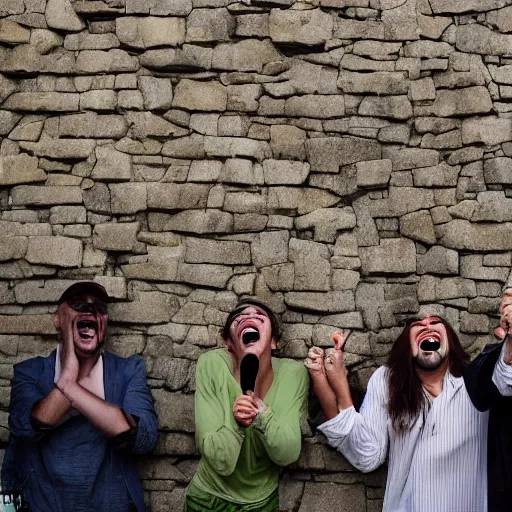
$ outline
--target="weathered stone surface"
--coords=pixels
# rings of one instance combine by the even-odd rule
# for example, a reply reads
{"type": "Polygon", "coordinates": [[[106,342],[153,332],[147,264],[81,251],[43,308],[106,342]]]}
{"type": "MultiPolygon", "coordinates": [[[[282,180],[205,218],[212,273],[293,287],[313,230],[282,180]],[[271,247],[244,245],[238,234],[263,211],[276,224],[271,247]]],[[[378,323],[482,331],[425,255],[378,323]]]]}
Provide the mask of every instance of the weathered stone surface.
{"type": "Polygon", "coordinates": [[[502,118],[494,116],[487,116],[485,117],[477,117],[464,120],[462,124],[462,141],[464,144],[479,143],[483,143],[487,145],[493,145],[512,140],[512,119],[508,118],[502,118]]]}
{"type": "Polygon", "coordinates": [[[392,161],[388,159],[376,160],[357,162],[356,164],[357,176],[357,186],[360,188],[365,188],[382,187],[388,185],[392,170],[392,161]]]}
{"type": "Polygon", "coordinates": [[[210,185],[194,184],[156,183],[149,183],[147,186],[147,195],[148,207],[152,208],[172,210],[182,210],[198,208],[203,210],[206,206],[210,185]]]}
{"type": "Polygon", "coordinates": [[[467,88],[452,90],[438,90],[436,94],[436,98],[432,108],[436,116],[443,117],[447,117],[455,115],[470,115],[489,112],[492,108],[492,100],[486,87],[469,87],[467,88]]]}
{"type": "Polygon", "coordinates": [[[458,273],[459,265],[459,259],[457,251],[445,248],[435,244],[427,253],[423,255],[418,254],[417,259],[417,268],[419,274],[450,274],[454,275],[458,273]]]}
{"type": "Polygon", "coordinates": [[[134,222],[130,223],[112,223],[98,224],[94,226],[93,237],[93,244],[96,249],[100,249],[114,251],[121,251],[126,252],[132,250],[136,242],[136,237],[140,227],[138,222],[134,222]]]}
{"type": "Polygon", "coordinates": [[[365,510],[364,505],[364,488],[361,484],[351,485],[343,485],[332,483],[316,483],[306,482],[299,512],[304,512],[315,509],[329,510],[339,512],[362,512],[365,510]]]}
{"type": "Polygon", "coordinates": [[[434,227],[430,213],[424,210],[414,212],[407,214],[400,218],[400,232],[403,236],[417,240],[425,243],[431,245],[436,242],[436,237],[434,227]]]}
{"type": "Polygon", "coordinates": [[[305,160],[306,156],[305,148],[306,134],[304,131],[297,127],[285,125],[272,125],[270,128],[270,143],[274,159],[280,159],[305,160]]]}
{"type": "Polygon", "coordinates": [[[147,76],[143,76],[138,78],[138,83],[144,99],[144,108],[148,110],[155,110],[168,109],[171,107],[173,98],[171,80],[164,78],[158,78],[147,76]]]}
{"type": "Polygon", "coordinates": [[[429,167],[437,165],[439,160],[439,153],[433,150],[427,149],[406,148],[400,149],[390,148],[386,148],[383,155],[387,159],[391,159],[394,171],[397,171],[422,167],[429,167]]]}
{"type": "Polygon", "coordinates": [[[111,201],[111,212],[114,214],[133,214],[139,211],[147,210],[147,198],[146,183],[121,183],[119,184],[113,184],[109,185],[111,201]]]}
{"type": "Polygon", "coordinates": [[[217,233],[230,233],[233,229],[233,218],[232,214],[213,209],[204,211],[196,210],[191,210],[179,212],[173,215],[159,214],[149,214],[149,219],[150,228],[154,231],[167,231],[186,232],[198,234],[217,233]]]}
{"type": "Polygon", "coordinates": [[[333,26],[334,26],[333,18],[328,14],[319,9],[303,10],[305,11],[273,9],[270,11],[269,28],[270,37],[274,43],[292,43],[308,45],[316,45],[323,44],[332,37],[333,26]]]}
{"type": "Polygon", "coordinates": [[[489,184],[508,184],[512,182],[512,158],[504,157],[499,157],[493,158],[484,161],[484,174],[485,182],[489,184]]]}
{"type": "Polygon", "coordinates": [[[362,160],[373,160],[380,159],[381,155],[381,147],[377,142],[361,138],[351,137],[320,137],[306,140],[306,151],[311,167],[311,171],[322,172],[339,173],[339,166],[348,165],[362,160]]]}
{"type": "Polygon", "coordinates": [[[212,264],[189,264],[183,263],[179,268],[177,280],[183,282],[193,285],[223,289],[233,274],[232,267],[212,264]]]}
{"type": "Polygon", "coordinates": [[[288,231],[274,231],[266,232],[259,233],[259,235],[251,245],[252,260],[255,266],[259,268],[288,262],[288,247],[289,235],[288,231]]]}
{"type": "MultiPolygon", "coordinates": [[[[21,114],[16,113],[4,110],[0,110],[0,135],[7,135],[16,125],[21,118],[21,114]]],[[[1,77],[0,79],[0,91],[1,89],[1,77]]]]}
{"type": "Polygon", "coordinates": [[[179,305],[178,300],[174,296],[159,292],[141,292],[136,294],[134,302],[116,303],[109,304],[109,319],[114,322],[149,324],[153,324],[169,322],[174,313],[179,309],[179,305]]]}
{"type": "Polygon", "coordinates": [[[175,89],[173,103],[173,107],[189,110],[212,111],[225,111],[227,104],[227,88],[216,82],[202,82],[193,80],[183,79],[178,84],[175,89]]]}
{"type": "Polygon", "coordinates": [[[305,95],[303,96],[297,96],[287,99],[285,105],[285,115],[293,117],[309,117],[325,119],[344,116],[345,112],[344,96],[324,95],[305,95]]]}
{"type": "Polygon", "coordinates": [[[28,246],[28,237],[13,236],[5,237],[1,236],[0,239],[0,261],[6,261],[14,259],[19,259],[24,257],[26,253],[28,246]]]}
{"type": "Polygon", "coordinates": [[[235,21],[227,9],[223,8],[211,9],[194,9],[187,18],[186,35],[186,42],[193,42],[229,41],[233,33],[235,25],[235,21]]]}
{"type": "Polygon", "coordinates": [[[289,245],[289,260],[294,263],[295,277],[294,290],[303,291],[329,291],[330,287],[330,274],[329,253],[326,246],[322,244],[310,241],[291,238],[289,245]]]}
{"type": "Polygon", "coordinates": [[[21,92],[12,94],[3,104],[2,108],[8,110],[35,111],[53,111],[58,112],[75,111],[79,110],[79,95],[72,93],[42,92],[21,92]]]}
{"type": "Polygon", "coordinates": [[[82,260],[82,244],[80,240],[59,236],[48,237],[44,236],[38,237],[29,237],[27,253],[25,257],[28,262],[37,264],[50,265],[61,267],[80,267],[82,260]]]}
{"type": "Polygon", "coordinates": [[[89,50],[106,50],[119,47],[119,41],[115,34],[110,33],[102,34],[91,34],[86,32],[82,32],[78,34],[70,34],[65,37],[64,42],[64,48],[72,51],[89,50]]]}
{"type": "Polygon", "coordinates": [[[113,181],[127,181],[131,179],[132,173],[132,163],[131,156],[125,153],[118,151],[111,145],[104,146],[98,146],[96,149],[96,163],[92,170],[91,177],[96,180],[113,181]]]}
{"type": "Polygon", "coordinates": [[[251,263],[251,254],[249,244],[235,241],[223,241],[209,240],[194,238],[187,238],[186,243],[185,262],[190,263],[212,263],[228,265],[246,265],[251,263]]]}
{"type": "Polygon", "coordinates": [[[159,418],[160,428],[167,430],[176,431],[194,432],[195,428],[194,419],[194,402],[193,395],[188,395],[180,393],[171,393],[162,389],[157,389],[152,392],[155,401],[155,405],[159,418]]]}
{"type": "Polygon", "coordinates": [[[416,250],[413,242],[405,239],[382,239],[379,246],[367,247],[360,247],[360,253],[363,275],[385,273],[408,274],[416,271],[416,250]]]}
{"type": "Polygon", "coordinates": [[[84,50],[79,53],[76,60],[76,69],[79,74],[93,74],[119,72],[133,72],[139,70],[139,63],[137,57],[129,55],[126,51],[118,49],[113,49],[108,51],[94,50],[84,50]]]}
{"type": "Polygon", "coordinates": [[[284,160],[280,160],[266,159],[263,163],[263,171],[265,183],[269,185],[300,185],[305,181],[309,173],[310,167],[308,163],[296,162],[284,160]]]}
{"type": "Polygon", "coordinates": [[[61,187],[21,185],[13,188],[11,192],[13,204],[18,205],[46,205],[69,204],[80,204],[82,201],[82,190],[76,186],[65,186],[61,187]]]}
{"type": "Polygon", "coordinates": [[[512,226],[508,223],[498,224],[473,224],[466,220],[456,219],[445,224],[438,226],[439,238],[439,242],[446,247],[454,249],[464,250],[466,249],[479,251],[502,250],[510,250],[512,247],[512,242],[508,235],[512,226]]]}
{"type": "Polygon", "coordinates": [[[185,40],[185,19],[177,17],[129,17],[124,17],[116,18],[116,34],[121,42],[129,46],[137,48],[148,48],[160,46],[177,46],[182,44],[185,40]]]}
{"type": "Polygon", "coordinates": [[[329,242],[334,242],[338,231],[355,227],[356,223],[356,218],[353,211],[350,207],[344,208],[320,208],[300,217],[296,218],[295,225],[298,230],[314,229],[314,238],[316,241],[329,242]]]}
{"type": "Polygon", "coordinates": [[[18,155],[6,156],[0,157],[0,185],[14,185],[24,183],[43,181],[46,179],[46,174],[43,169],[38,168],[38,162],[37,158],[24,154],[18,155]]]}
{"type": "Polygon", "coordinates": [[[128,130],[128,124],[125,118],[119,115],[99,115],[93,112],[85,112],[87,113],[76,114],[60,117],[59,122],[59,136],[63,137],[106,138],[118,139],[124,137],[128,130]]]}
{"type": "Polygon", "coordinates": [[[53,315],[47,315],[37,314],[29,315],[25,314],[23,315],[0,315],[0,333],[9,334],[40,334],[55,335],[55,328],[53,322],[53,315]]]}
{"type": "Polygon", "coordinates": [[[374,72],[370,74],[345,71],[339,75],[338,86],[345,94],[362,94],[366,93],[377,94],[389,94],[394,95],[407,94],[409,87],[409,83],[405,78],[403,72],[374,72]]]}
{"type": "Polygon", "coordinates": [[[228,44],[219,44],[214,49],[211,64],[213,68],[224,70],[241,71],[252,71],[261,72],[264,65],[273,62],[282,60],[281,56],[274,47],[270,41],[248,40],[243,40],[239,42],[228,44]]]}
{"type": "Polygon", "coordinates": [[[455,14],[467,12],[481,12],[500,8],[508,4],[508,0],[468,0],[462,3],[461,3],[456,0],[432,0],[430,4],[433,12],[437,14],[455,14]]]}
{"type": "Polygon", "coordinates": [[[412,106],[407,96],[402,96],[386,96],[382,98],[372,97],[365,97],[359,106],[358,113],[364,116],[372,116],[402,120],[409,119],[412,115],[412,106]]]}
{"type": "Polygon", "coordinates": [[[390,217],[401,216],[418,210],[431,208],[435,206],[434,195],[432,190],[412,187],[390,187],[388,198],[374,200],[370,205],[370,211],[373,216],[380,217],[390,217]]]}
{"type": "Polygon", "coordinates": [[[289,292],[285,294],[285,301],[288,306],[299,309],[304,309],[319,312],[323,314],[327,313],[340,313],[350,311],[354,309],[354,297],[352,291],[336,291],[334,292],[289,292]]]}
{"type": "Polygon", "coordinates": [[[512,55],[512,35],[501,34],[479,24],[462,25],[457,27],[456,38],[456,49],[462,52],[473,53],[485,55],[491,55],[508,56],[512,55]]]}
{"type": "Polygon", "coordinates": [[[48,0],[46,4],[45,15],[46,21],[49,27],[52,28],[73,32],[77,32],[82,30],[86,27],[77,15],[70,1],[68,0],[48,0]]]}
{"type": "Polygon", "coordinates": [[[0,22],[0,41],[6,43],[10,44],[14,44],[29,43],[30,39],[30,30],[24,28],[17,23],[13,21],[2,19],[0,22]]]}

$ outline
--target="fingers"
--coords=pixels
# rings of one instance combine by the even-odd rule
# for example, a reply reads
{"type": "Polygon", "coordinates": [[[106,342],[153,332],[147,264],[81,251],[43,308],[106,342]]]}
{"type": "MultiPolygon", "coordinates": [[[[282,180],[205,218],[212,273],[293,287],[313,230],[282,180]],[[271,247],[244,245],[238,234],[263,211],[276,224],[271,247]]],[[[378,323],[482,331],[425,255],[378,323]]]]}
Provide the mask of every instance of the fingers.
{"type": "Polygon", "coordinates": [[[334,333],[331,336],[335,346],[335,350],[342,351],[349,334],[349,331],[345,332],[346,331],[338,331],[334,333]]]}
{"type": "Polygon", "coordinates": [[[233,407],[233,415],[236,421],[243,426],[248,426],[251,424],[258,413],[258,408],[254,402],[254,398],[246,395],[240,395],[236,397],[233,407]]]}
{"type": "Polygon", "coordinates": [[[322,369],[323,367],[323,358],[322,358],[318,360],[314,360],[309,357],[307,357],[304,361],[304,366],[310,370],[317,371],[322,369]]]}

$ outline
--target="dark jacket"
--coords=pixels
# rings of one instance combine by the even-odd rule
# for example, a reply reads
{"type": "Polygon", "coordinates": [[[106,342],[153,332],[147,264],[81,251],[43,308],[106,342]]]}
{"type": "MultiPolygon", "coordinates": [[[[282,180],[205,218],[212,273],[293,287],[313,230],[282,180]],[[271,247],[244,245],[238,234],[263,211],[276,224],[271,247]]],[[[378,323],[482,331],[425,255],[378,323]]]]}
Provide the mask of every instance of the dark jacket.
{"type": "Polygon", "coordinates": [[[467,390],[474,405],[480,411],[490,410],[488,436],[488,512],[512,512],[512,397],[502,397],[492,379],[493,371],[502,349],[503,343],[487,345],[481,354],[468,367],[464,376],[467,390]]]}
{"type": "Polygon", "coordinates": [[[9,422],[11,437],[9,458],[14,461],[14,467],[31,510],[49,512],[69,510],[70,502],[83,504],[87,500],[91,500],[80,509],[101,511],[111,503],[131,501],[139,512],[144,510],[143,493],[134,454],[147,453],[155,447],[157,439],[157,418],[147,383],[143,360],[137,356],[124,358],[105,352],[103,357],[105,400],[133,416],[138,422],[138,430],[129,450],[121,449],[107,439],[82,415],[72,416],[55,428],[43,430],[34,427],[31,422],[31,411],[34,405],[50,393],[54,387],[55,351],[47,357],[36,357],[15,365],[12,386],[9,422]],[[99,470],[97,476],[87,488],[82,475],[93,466],[99,470]],[[62,482],[75,479],[76,485],[63,485],[62,482]],[[70,446],[77,447],[78,456],[74,457],[70,446]]]}

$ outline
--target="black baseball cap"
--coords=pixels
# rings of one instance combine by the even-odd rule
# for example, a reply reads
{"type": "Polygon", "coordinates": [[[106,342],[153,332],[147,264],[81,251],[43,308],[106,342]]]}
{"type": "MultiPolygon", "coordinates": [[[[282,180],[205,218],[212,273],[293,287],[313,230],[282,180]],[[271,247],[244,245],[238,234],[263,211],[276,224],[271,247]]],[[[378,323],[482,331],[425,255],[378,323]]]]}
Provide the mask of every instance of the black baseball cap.
{"type": "Polygon", "coordinates": [[[272,334],[275,339],[279,340],[281,336],[281,323],[279,318],[263,300],[253,296],[242,296],[234,308],[229,314],[222,330],[222,336],[225,340],[229,338],[229,328],[235,317],[245,309],[250,306],[256,306],[262,309],[268,316],[270,320],[272,329],[272,334]]]}
{"type": "Polygon", "coordinates": [[[103,286],[98,283],[91,281],[80,281],[75,283],[70,286],[64,291],[59,299],[58,303],[60,304],[75,296],[82,295],[86,294],[95,296],[101,299],[108,304],[109,300],[109,296],[106,290],[103,286]]]}

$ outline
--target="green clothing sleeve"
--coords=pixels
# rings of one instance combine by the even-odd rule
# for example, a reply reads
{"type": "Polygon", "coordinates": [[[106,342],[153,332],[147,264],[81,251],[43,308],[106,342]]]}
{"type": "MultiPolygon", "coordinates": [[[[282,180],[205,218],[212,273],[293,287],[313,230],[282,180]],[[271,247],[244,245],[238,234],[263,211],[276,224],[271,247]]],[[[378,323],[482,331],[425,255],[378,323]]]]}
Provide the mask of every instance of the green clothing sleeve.
{"type": "Polygon", "coordinates": [[[269,407],[265,412],[258,415],[252,423],[262,441],[268,456],[277,466],[285,466],[294,462],[299,458],[301,447],[301,437],[300,420],[304,411],[309,381],[307,371],[303,365],[295,365],[289,382],[295,385],[286,390],[288,395],[285,399],[279,401],[279,408],[275,410],[269,407]]]}
{"type": "Polygon", "coordinates": [[[219,370],[219,364],[224,364],[223,359],[200,357],[197,364],[196,377],[195,409],[196,443],[199,451],[211,468],[220,475],[227,476],[232,474],[236,467],[244,437],[244,432],[238,425],[233,417],[231,400],[228,391],[228,387],[223,379],[219,379],[223,374],[219,370]]]}

